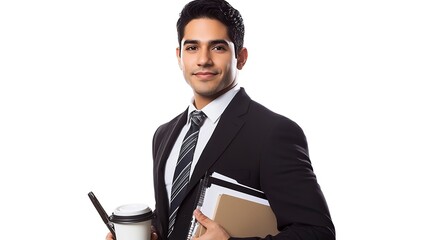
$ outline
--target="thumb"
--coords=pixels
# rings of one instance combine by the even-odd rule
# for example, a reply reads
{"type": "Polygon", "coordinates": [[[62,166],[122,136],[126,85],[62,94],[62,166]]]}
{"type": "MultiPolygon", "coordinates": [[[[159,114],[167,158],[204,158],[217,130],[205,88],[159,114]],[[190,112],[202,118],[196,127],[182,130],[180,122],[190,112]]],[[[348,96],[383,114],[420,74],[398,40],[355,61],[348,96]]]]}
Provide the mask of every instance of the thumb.
{"type": "Polygon", "coordinates": [[[196,209],[195,211],[194,209],[194,215],[197,221],[206,228],[209,228],[214,222],[209,218],[203,214],[200,210],[196,209]]]}

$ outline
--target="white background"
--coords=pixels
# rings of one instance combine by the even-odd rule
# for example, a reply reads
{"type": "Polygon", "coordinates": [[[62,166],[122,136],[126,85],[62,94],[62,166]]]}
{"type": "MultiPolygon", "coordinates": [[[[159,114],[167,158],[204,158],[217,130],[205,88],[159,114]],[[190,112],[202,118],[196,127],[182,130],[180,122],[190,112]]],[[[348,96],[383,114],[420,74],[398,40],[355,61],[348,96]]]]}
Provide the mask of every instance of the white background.
{"type": "MultiPolygon", "coordinates": [[[[183,79],[175,58],[177,42],[175,23],[185,1],[108,1],[104,0],[40,1],[17,0],[0,2],[0,225],[2,239],[103,239],[107,231],[86,194],[93,190],[109,214],[121,203],[144,202],[153,208],[151,140],[156,128],[185,109],[192,93],[183,79]]],[[[294,120],[303,128],[307,136],[314,169],[329,205],[339,239],[422,239],[426,237],[429,212],[428,181],[427,173],[429,124],[428,110],[429,50],[429,9],[425,1],[408,0],[312,1],[258,1],[230,0],[231,4],[241,11],[246,25],[245,45],[249,50],[249,61],[240,74],[240,83],[253,99],[294,120]]]]}

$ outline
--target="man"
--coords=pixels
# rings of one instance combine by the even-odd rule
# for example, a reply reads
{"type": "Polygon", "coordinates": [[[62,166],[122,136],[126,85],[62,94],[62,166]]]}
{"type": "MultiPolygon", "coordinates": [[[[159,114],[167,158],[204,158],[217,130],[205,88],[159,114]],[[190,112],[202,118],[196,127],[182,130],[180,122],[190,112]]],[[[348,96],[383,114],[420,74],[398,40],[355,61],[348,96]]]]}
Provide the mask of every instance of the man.
{"type": "MultiPolygon", "coordinates": [[[[275,236],[268,236],[264,239],[335,239],[335,232],[328,208],[312,168],[308,153],[306,138],[300,127],[289,119],[273,112],[250,99],[243,88],[237,87],[237,74],[244,66],[248,57],[247,49],[243,47],[244,27],[240,13],[224,0],[196,0],[187,4],[182,11],[177,24],[179,46],[176,50],[177,58],[185,79],[193,90],[194,95],[193,100],[187,109],[172,120],[158,128],[153,138],[154,177],[155,199],[156,200],[153,239],[166,239],[181,240],[186,239],[192,215],[208,230],[199,239],[234,239],[222,227],[198,211],[194,211],[197,194],[198,182],[206,173],[210,174],[216,172],[236,180],[240,183],[260,190],[264,192],[276,217],[279,234],[275,236]],[[194,139],[196,146],[183,153],[182,142],[191,137],[186,136],[189,129],[193,128],[195,112],[199,114],[198,125],[194,139]],[[189,151],[193,159],[181,170],[175,169],[184,162],[189,151]],[[178,177],[186,171],[185,177],[178,177]],[[183,183],[177,188],[178,182],[183,183]],[[179,203],[173,203],[179,198],[179,203]]],[[[248,239],[259,239],[250,235],[248,239]]]]}

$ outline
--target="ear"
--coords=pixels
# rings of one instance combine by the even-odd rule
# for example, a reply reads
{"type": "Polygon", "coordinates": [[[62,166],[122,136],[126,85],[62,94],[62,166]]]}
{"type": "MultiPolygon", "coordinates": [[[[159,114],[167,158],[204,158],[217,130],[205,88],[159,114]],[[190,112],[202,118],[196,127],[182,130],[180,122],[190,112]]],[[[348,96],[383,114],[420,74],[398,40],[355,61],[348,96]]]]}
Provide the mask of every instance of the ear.
{"type": "Polygon", "coordinates": [[[177,47],[176,50],[176,55],[178,63],[179,66],[182,71],[181,56],[180,47],[177,47]]]}
{"type": "Polygon", "coordinates": [[[247,60],[248,56],[248,52],[246,48],[244,46],[239,52],[237,58],[237,67],[240,71],[243,68],[247,60]]]}

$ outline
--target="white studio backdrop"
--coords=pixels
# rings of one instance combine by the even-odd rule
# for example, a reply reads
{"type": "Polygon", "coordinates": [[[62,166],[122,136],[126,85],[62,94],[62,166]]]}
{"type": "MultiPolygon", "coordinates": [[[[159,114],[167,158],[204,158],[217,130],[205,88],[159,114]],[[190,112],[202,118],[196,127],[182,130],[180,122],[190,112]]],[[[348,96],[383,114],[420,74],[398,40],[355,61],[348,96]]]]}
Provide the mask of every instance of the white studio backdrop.
{"type": "MultiPolygon", "coordinates": [[[[27,1],[0,1],[0,205],[3,209],[0,222],[2,239],[105,239],[106,229],[86,194],[92,190],[109,213],[117,206],[125,203],[142,202],[153,208],[151,140],[156,128],[185,109],[192,94],[182,77],[175,58],[177,39],[175,25],[179,13],[186,1],[27,1]]],[[[427,192],[428,126],[429,35],[429,9],[426,1],[273,1],[256,1],[230,0],[231,4],[242,12],[246,27],[245,45],[249,50],[249,59],[238,80],[253,99],[296,121],[307,135],[313,166],[330,208],[338,239],[419,239],[427,235],[425,230],[429,213],[427,192]]]]}

